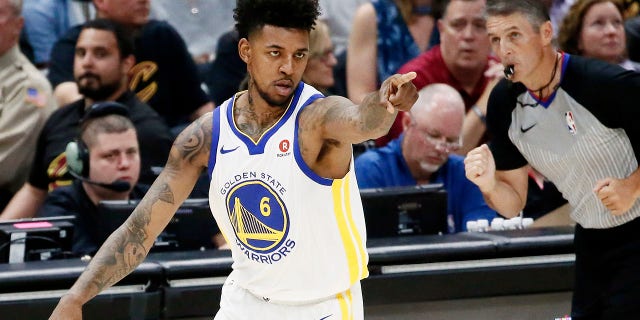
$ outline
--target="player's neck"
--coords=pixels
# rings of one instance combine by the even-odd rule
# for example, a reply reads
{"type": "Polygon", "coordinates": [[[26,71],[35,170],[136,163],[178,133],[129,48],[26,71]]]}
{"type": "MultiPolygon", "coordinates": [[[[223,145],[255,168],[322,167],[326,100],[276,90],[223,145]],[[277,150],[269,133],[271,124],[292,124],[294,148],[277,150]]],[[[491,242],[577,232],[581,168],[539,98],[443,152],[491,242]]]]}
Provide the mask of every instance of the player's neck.
{"type": "Polygon", "coordinates": [[[238,97],[233,110],[234,119],[238,128],[244,133],[251,137],[255,141],[257,141],[263,133],[275,124],[282,116],[286,110],[285,108],[272,106],[262,99],[254,99],[251,93],[248,92],[238,97]]]}

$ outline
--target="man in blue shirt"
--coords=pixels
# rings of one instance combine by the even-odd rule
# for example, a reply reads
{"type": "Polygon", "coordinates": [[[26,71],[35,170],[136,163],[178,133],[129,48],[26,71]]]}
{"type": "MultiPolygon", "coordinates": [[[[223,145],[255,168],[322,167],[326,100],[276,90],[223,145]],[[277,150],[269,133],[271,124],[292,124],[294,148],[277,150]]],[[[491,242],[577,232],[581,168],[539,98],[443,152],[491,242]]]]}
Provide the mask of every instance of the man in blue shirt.
{"type": "Polygon", "coordinates": [[[456,90],[445,84],[432,84],[421,90],[419,98],[409,113],[402,120],[404,132],[401,136],[383,147],[369,150],[358,157],[355,162],[356,174],[359,188],[378,188],[433,183],[442,183],[448,194],[448,221],[449,233],[466,231],[466,222],[481,219],[491,220],[497,215],[485,202],[479,189],[465,177],[463,157],[450,153],[462,147],[461,134],[465,112],[464,101],[456,90]]]}

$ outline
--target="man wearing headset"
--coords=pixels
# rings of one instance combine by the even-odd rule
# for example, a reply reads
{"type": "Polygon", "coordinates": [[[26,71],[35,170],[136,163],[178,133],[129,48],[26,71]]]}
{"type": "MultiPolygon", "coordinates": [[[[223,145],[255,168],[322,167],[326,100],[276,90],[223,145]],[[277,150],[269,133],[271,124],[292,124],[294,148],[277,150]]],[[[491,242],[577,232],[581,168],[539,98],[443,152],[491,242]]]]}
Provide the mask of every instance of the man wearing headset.
{"type": "Polygon", "coordinates": [[[66,155],[69,171],[77,178],[71,185],[60,187],[49,193],[38,216],[55,216],[72,215],[76,217],[72,247],[72,252],[77,255],[94,254],[110,233],[101,230],[98,218],[98,202],[105,200],[119,200],[140,199],[149,186],[137,184],[140,171],[140,161],[138,141],[135,127],[128,117],[128,108],[119,104],[108,102],[94,105],[85,115],[81,124],[81,130],[78,138],[67,145],[66,155]]]}

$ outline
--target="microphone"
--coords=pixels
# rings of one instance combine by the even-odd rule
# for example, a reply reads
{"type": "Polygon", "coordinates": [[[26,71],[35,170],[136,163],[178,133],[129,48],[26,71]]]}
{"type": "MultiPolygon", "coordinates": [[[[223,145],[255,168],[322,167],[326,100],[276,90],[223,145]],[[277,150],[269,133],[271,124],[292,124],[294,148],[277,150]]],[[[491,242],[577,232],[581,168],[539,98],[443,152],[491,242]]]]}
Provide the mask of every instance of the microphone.
{"type": "Polygon", "coordinates": [[[514,69],[514,65],[507,65],[509,66],[505,66],[504,70],[504,74],[506,79],[510,80],[513,75],[515,71],[514,69]]]}
{"type": "Polygon", "coordinates": [[[117,192],[122,192],[127,191],[131,188],[131,184],[126,181],[117,180],[111,183],[104,183],[95,181],[81,176],[71,170],[67,171],[75,178],[88,183],[94,185],[100,186],[117,192]]]}

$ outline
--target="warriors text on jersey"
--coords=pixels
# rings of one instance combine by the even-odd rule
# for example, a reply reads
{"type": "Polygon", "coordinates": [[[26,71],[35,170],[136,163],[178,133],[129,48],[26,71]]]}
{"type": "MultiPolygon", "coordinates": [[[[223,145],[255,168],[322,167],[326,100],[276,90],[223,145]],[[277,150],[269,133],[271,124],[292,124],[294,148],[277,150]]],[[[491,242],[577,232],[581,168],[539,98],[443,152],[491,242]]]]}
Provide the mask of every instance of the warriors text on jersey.
{"type": "Polygon", "coordinates": [[[329,179],[318,176],[305,164],[298,146],[298,116],[305,107],[322,96],[318,91],[304,83],[300,83],[289,106],[281,118],[255,142],[236,127],[233,118],[235,97],[228,100],[213,112],[213,133],[209,169],[211,175],[210,204],[215,218],[231,248],[234,261],[232,274],[241,286],[258,296],[285,302],[303,302],[326,298],[348,289],[355,283],[368,275],[367,265],[368,257],[365,247],[366,237],[363,213],[352,162],[350,170],[343,179],[329,179]]]}

